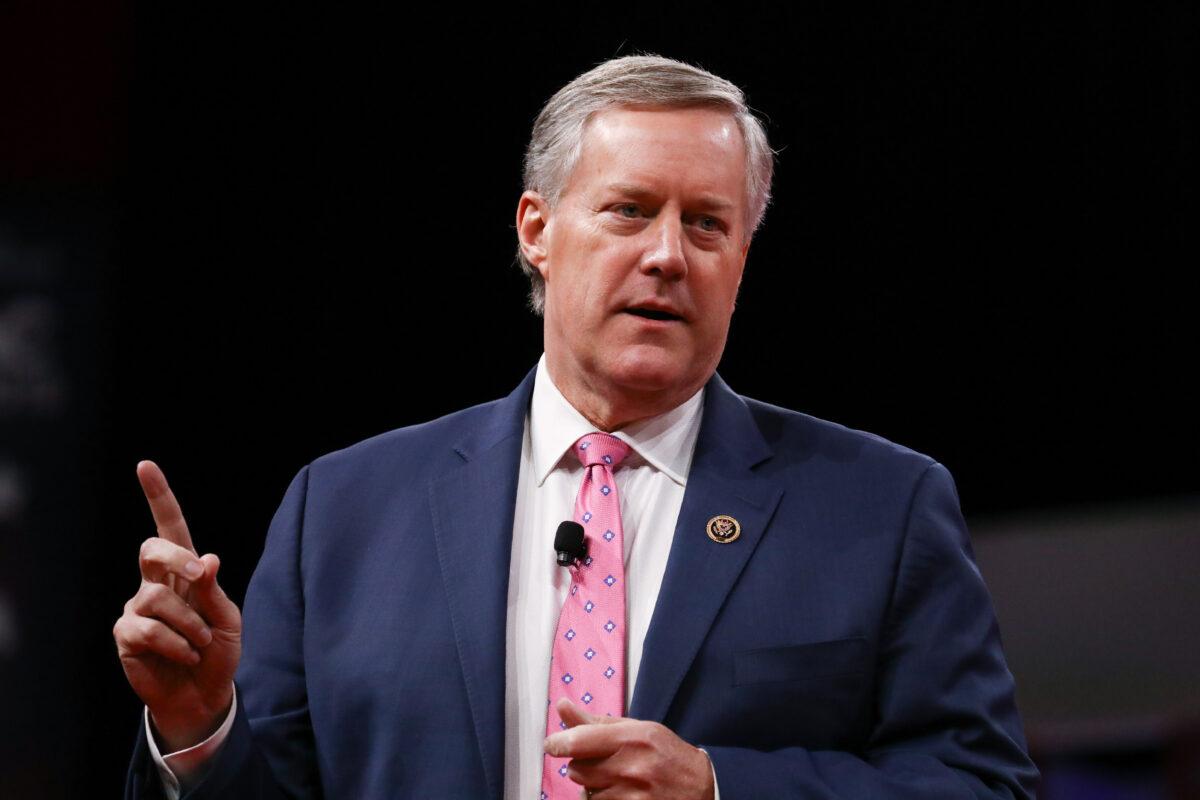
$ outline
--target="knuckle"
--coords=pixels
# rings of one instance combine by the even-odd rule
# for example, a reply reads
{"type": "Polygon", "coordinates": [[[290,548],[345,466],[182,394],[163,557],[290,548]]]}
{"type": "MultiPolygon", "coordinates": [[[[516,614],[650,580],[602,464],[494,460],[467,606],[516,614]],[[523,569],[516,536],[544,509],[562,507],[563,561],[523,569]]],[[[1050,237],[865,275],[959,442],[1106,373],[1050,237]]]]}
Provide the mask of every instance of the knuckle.
{"type": "Polygon", "coordinates": [[[154,620],[142,617],[137,619],[133,626],[133,633],[131,639],[142,645],[151,645],[155,643],[161,635],[154,620]]]}
{"type": "Polygon", "coordinates": [[[136,615],[143,615],[147,613],[152,605],[152,591],[150,587],[154,584],[144,583],[127,605],[127,610],[136,615]]]}
{"type": "Polygon", "coordinates": [[[143,563],[153,560],[157,547],[158,537],[150,537],[142,542],[139,551],[139,560],[143,563]]]}
{"type": "Polygon", "coordinates": [[[187,609],[182,616],[180,622],[180,626],[189,630],[193,633],[197,634],[204,630],[206,626],[202,618],[193,610],[187,609]]]}
{"type": "Polygon", "coordinates": [[[641,747],[651,752],[661,752],[669,748],[673,734],[664,726],[658,723],[648,722],[639,732],[638,740],[641,747]]]}
{"type": "Polygon", "coordinates": [[[146,603],[144,594],[141,591],[126,603],[125,612],[131,616],[141,616],[145,614],[146,608],[146,603]]]}
{"type": "Polygon", "coordinates": [[[169,595],[173,593],[166,585],[159,583],[147,583],[139,593],[143,597],[142,606],[149,608],[155,608],[160,607],[163,602],[167,600],[169,595]]]}
{"type": "Polygon", "coordinates": [[[648,786],[652,781],[655,772],[650,767],[648,763],[639,759],[630,761],[623,769],[624,777],[630,782],[639,786],[648,786]]]}
{"type": "Polygon", "coordinates": [[[640,722],[634,723],[627,731],[625,737],[628,745],[638,750],[644,750],[652,746],[654,733],[652,727],[652,723],[640,722]]]}
{"type": "Polygon", "coordinates": [[[134,654],[139,650],[137,643],[131,640],[128,634],[127,627],[118,622],[114,627],[114,640],[118,655],[123,656],[127,654],[134,654]]]}

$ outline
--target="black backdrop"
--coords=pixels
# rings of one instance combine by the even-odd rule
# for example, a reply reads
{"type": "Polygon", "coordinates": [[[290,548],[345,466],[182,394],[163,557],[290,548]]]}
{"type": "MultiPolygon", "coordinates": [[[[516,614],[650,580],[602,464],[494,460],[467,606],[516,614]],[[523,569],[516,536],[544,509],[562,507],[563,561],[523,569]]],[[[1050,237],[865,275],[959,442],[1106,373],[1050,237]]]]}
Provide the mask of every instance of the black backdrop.
{"type": "Polygon", "coordinates": [[[24,650],[4,693],[16,726],[3,765],[9,784],[61,796],[92,786],[117,794],[140,711],[115,658],[110,627],[137,586],[136,547],[153,530],[132,471],[139,458],[157,459],[174,485],[201,551],[219,552],[230,595],[243,594],[272,512],[292,474],[316,456],[378,432],[508,393],[540,354],[540,322],[524,308],[526,284],[513,262],[521,151],[540,103],[575,74],[610,56],[649,51],[695,62],[742,85],[779,151],[773,204],[753,246],[721,373],[736,391],[884,435],[940,459],[955,473],[968,519],[1021,510],[1167,498],[1196,492],[1194,373],[1196,141],[1195,14],[1181,4],[1151,11],[1102,2],[1068,14],[1030,3],[987,9],[960,2],[863,10],[830,3],[758,10],[746,5],[594,6],[574,14],[549,5],[481,15],[408,9],[200,8],[17,3],[4,30],[11,128],[0,137],[8,299],[34,295],[53,301],[52,349],[63,366],[68,399],[47,423],[16,412],[4,423],[6,454],[24,466],[30,499],[3,544],[24,650]],[[55,253],[55,270],[14,270],[47,246],[55,253]]]}

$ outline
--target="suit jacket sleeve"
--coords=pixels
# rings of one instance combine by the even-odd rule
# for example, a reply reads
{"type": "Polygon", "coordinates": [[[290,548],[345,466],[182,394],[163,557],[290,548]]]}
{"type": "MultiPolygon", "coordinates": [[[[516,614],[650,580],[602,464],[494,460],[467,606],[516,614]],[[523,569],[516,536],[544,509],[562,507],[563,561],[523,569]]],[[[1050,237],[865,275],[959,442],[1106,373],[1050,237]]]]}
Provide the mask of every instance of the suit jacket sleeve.
{"type": "Polygon", "coordinates": [[[1015,702],[1013,681],[1002,654],[998,626],[987,589],[976,566],[951,476],[941,464],[930,464],[915,488],[879,654],[875,726],[863,753],[787,748],[771,752],[705,745],[715,767],[724,800],[767,797],[915,799],[964,798],[1031,798],[1038,773],[1028,757],[1015,702]]]}
{"type": "MultiPolygon", "coordinates": [[[[318,798],[322,796],[308,706],[304,668],[304,604],[300,573],[301,544],[308,476],[306,467],[292,482],[270,526],[264,551],[248,589],[243,610],[243,654],[235,683],[238,694],[238,708],[229,736],[202,781],[185,793],[180,800],[204,800],[233,797],[265,800],[279,798],[318,798]]],[[[142,725],[127,779],[125,800],[144,800],[163,797],[161,782],[148,751],[142,725]]]]}

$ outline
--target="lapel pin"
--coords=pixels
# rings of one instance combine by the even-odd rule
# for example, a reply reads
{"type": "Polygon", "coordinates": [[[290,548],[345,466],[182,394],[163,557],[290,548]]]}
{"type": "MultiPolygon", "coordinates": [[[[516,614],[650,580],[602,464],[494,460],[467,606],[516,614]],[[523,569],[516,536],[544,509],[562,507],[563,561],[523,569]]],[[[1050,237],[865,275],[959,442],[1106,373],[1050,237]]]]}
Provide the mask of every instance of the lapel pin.
{"type": "Polygon", "coordinates": [[[709,520],[706,526],[706,531],[709,538],[715,542],[723,544],[730,543],[738,539],[741,531],[740,525],[736,519],[727,515],[718,515],[709,520]]]}

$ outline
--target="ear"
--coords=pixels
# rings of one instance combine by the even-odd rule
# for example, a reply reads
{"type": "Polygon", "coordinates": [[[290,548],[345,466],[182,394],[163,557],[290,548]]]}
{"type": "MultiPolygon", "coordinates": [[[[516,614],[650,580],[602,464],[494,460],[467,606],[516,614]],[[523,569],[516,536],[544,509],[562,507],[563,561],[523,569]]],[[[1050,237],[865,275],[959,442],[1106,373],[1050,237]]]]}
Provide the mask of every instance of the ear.
{"type": "Polygon", "coordinates": [[[527,261],[537,269],[545,280],[547,274],[547,249],[545,240],[550,219],[550,208],[548,203],[539,193],[532,191],[525,191],[520,198],[516,214],[516,227],[520,248],[527,261]]]}

